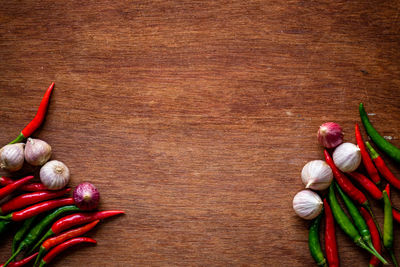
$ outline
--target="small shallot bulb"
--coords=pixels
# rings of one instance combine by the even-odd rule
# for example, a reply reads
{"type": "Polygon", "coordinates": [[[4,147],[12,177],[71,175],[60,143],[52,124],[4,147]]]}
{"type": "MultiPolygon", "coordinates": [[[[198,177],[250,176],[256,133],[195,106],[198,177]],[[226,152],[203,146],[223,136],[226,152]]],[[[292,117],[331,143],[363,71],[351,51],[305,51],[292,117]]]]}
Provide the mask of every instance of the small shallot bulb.
{"type": "Polygon", "coordinates": [[[309,162],[303,167],[301,175],[302,181],[304,185],[308,188],[315,190],[323,190],[329,187],[331,183],[333,178],[333,174],[331,169],[328,164],[324,161],[320,160],[314,160],[309,162]]]}
{"type": "Polygon", "coordinates": [[[310,220],[313,219],[319,215],[322,210],[323,204],[322,200],[318,194],[310,190],[302,190],[296,194],[293,200],[293,208],[297,215],[304,219],[310,220]]]}
{"type": "Polygon", "coordinates": [[[68,168],[65,164],[61,162],[56,160],[53,160],[48,162],[43,166],[41,167],[40,172],[40,179],[43,184],[50,190],[58,190],[63,188],[68,184],[70,177],[70,173],[68,168]]]}
{"type": "Polygon", "coordinates": [[[339,145],[343,142],[343,134],[341,126],[339,124],[332,122],[327,122],[323,124],[319,127],[319,129],[317,135],[319,143],[324,147],[329,148],[333,148],[339,145]]]}
{"type": "Polygon", "coordinates": [[[361,153],[359,148],[355,144],[349,143],[343,143],[334,150],[333,155],[332,157],[335,164],[342,172],[351,172],[356,170],[359,166],[361,162],[361,153]]]}
{"type": "Polygon", "coordinates": [[[24,161],[24,148],[25,144],[21,143],[18,143],[14,144],[9,144],[5,146],[0,149],[0,168],[12,172],[20,170],[22,168],[24,161]]]}
{"type": "Polygon", "coordinates": [[[97,208],[99,202],[100,196],[99,192],[96,187],[92,184],[88,182],[83,182],[76,187],[73,193],[73,197],[75,202],[75,205],[82,210],[92,210],[97,208]]]}
{"type": "Polygon", "coordinates": [[[37,139],[28,138],[25,148],[25,160],[30,164],[34,166],[40,166],[44,164],[50,159],[52,151],[51,146],[43,140],[37,139]]]}

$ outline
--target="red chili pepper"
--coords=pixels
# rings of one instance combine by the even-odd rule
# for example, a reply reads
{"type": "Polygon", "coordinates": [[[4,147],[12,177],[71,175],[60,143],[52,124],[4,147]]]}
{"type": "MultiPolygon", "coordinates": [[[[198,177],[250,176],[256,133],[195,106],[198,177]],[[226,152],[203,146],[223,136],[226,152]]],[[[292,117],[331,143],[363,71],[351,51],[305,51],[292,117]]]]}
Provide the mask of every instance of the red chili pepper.
{"type": "Polygon", "coordinates": [[[325,148],[324,153],[325,159],[327,163],[331,168],[334,176],[338,184],[343,190],[347,195],[359,204],[367,207],[367,209],[369,208],[369,204],[367,199],[363,193],[353,185],[349,179],[336,167],[328,151],[325,148]]]}
{"type": "Polygon", "coordinates": [[[335,224],[332,212],[330,207],[326,199],[323,200],[324,203],[325,219],[325,248],[327,260],[330,267],[338,267],[339,265],[339,258],[338,254],[336,237],[335,232],[335,224]]]}
{"type": "Polygon", "coordinates": [[[356,122],[355,127],[355,133],[357,144],[360,150],[362,158],[363,163],[367,171],[369,176],[374,183],[376,184],[380,184],[381,180],[377,170],[374,165],[370,157],[363,140],[360,129],[358,124],[356,122]]]}
{"type": "MultiPolygon", "coordinates": [[[[19,261],[14,262],[10,262],[7,266],[12,267],[18,267],[23,266],[27,264],[32,260],[38,255],[38,252],[35,253],[19,261]]],[[[5,264],[1,264],[0,267],[3,267],[4,265],[5,264]]]]}
{"type": "Polygon", "coordinates": [[[64,198],[62,199],[51,200],[43,202],[42,202],[26,208],[22,210],[10,213],[4,216],[0,216],[0,220],[22,221],[42,213],[62,206],[75,204],[73,198],[64,198]]]}
{"type": "Polygon", "coordinates": [[[126,213],[124,211],[116,210],[110,210],[108,211],[103,211],[88,213],[77,213],[66,216],[56,221],[48,231],[41,239],[31,250],[32,251],[41,244],[44,240],[53,235],[58,234],[65,230],[77,225],[88,223],[97,220],[101,220],[113,216],[126,213]]]}
{"type": "Polygon", "coordinates": [[[61,232],[74,226],[79,225],[97,220],[101,220],[109,217],[125,213],[124,211],[116,210],[110,210],[108,211],[103,211],[88,213],[77,213],[65,216],[57,221],[52,225],[51,230],[54,234],[57,234],[61,232]]]}
{"type": "Polygon", "coordinates": [[[83,226],[63,233],[57,236],[50,238],[43,242],[39,250],[39,253],[36,259],[34,266],[36,266],[36,263],[39,263],[43,255],[53,247],[63,242],[72,238],[80,236],[84,234],[94,228],[100,221],[101,220],[96,220],[92,222],[83,226]]]}
{"type": "Polygon", "coordinates": [[[84,234],[94,228],[100,221],[101,220],[96,220],[83,226],[63,233],[59,235],[52,238],[47,239],[42,245],[43,248],[47,250],[65,241],[74,237],[77,237],[84,234]]]}
{"type": "Polygon", "coordinates": [[[23,129],[17,138],[10,143],[10,144],[17,143],[21,142],[30,136],[42,123],[44,119],[47,112],[47,108],[49,103],[50,97],[54,87],[54,82],[53,82],[46,91],[42,99],[37,112],[35,116],[31,122],[23,129]]]}
{"type": "MultiPolygon", "coordinates": [[[[371,234],[372,243],[376,251],[380,254],[382,253],[381,241],[378,229],[372,217],[368,211],[362,207],[361,206],[360,211],[366,222],[368,227],[371,234]]],[[[371,258],[369,264],[370,267],[374,267],[379,266],[380,262],[380,260],[374,256],[371,256],[371,258]]]]}
{"type": "Polygon", "coordinates": [[[28,176],[26,177],[16,181],[15,182],[4,187],[0,189],[0,199],[1,199],[18,189],[20,187],[28,182],[34,178],[34,176],[28,176]]]}
{"type": "Polygon", "coordinates": [[[400,223],[400,212],[398,210],[394,209],[392,209],[393,218],[399,223],[400,223]]]}
{"type": "Polygon", "coordinates": [[[54,199],[62,196],[66,194],[72,189],[69,188],[65,188],[67,189],[56,191],[39,191],[31,193],[20,195],[14,198],[0,206],[0,213],[4,214],[16,210],[26,207],[33,204],[47,200],[54,199]]]}
{"type": "Polygon", "coordinates": [[[96,240],[90,238],[84,237],[76,237],[78,238],[71,239],[60,244],[53,249],[47,254],[44,257],[41,261],[39,267],[43,266],[49,263],[52,259],[65,250],[70,247],[77,244],[86,242],[87,243],[91,243],[95,244],[97,243],[96,240]]]}
{"type": "MultiPolygon", "coordinates": [[[[18,189],[22,191],[26,191],[31,192],[48,190],[46,186],[45,186],[41,183],[27,183],[18,188],[18,189]]],[[[6,177],[2,176],[4,177],[0,177],[0,186],[5,186],[11,184],[15,182],[13,179],[6,177]]]]}
{"type": "Polygon", "coordinates": [[[30,184],[23,185],[20,189],[23,191],[32,192],[39,191],[48,190],[46,186],[41,183],[28,183],[30,184]]]}
{"type": "Polygon", "coordinates": [[[352,173],[348,173],[353,179],[357,181],[359,185],[363,187],[373,198],[379,200],[383,198],[382,190],[381,192],[378,187],[370,180],[365,176],[360,173],[354,172],[350,172],[352,173]]]}
{"type": "Polygon", "coordinates": [[[383,177],[392,185],[396,188],[400,190],[400,180],[396,178],[386,165],[382,158],[380,156],[375,150],[369,143],[370,142],[366,142],[366,145],[375,164],[378,170],[383,177]]]}

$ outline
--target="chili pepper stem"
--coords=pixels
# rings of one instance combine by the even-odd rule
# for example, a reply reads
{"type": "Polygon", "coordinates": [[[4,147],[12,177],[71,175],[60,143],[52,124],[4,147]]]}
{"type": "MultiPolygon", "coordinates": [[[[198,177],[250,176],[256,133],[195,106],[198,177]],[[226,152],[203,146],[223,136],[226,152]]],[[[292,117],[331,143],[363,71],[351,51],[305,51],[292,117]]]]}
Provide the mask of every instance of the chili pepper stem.
{"type": "Polygon", "coordinates": [[[26,138],[22,133],[20,133],[17,138],[16,138],[11,142],[9,144],[19,143],[24,141],[26,138]]]}
{"type": "Polygon", "coordinates": [[[45,263],[42,259],[39,266],[40,267],[42,267],[46,265],[46,261],[45,263]]]}
{"type": "Polygon", "coordinates": [[[9,214],[4,216],[0,216],[0,220],[6,220],[11,221],[12,219],[12,214],[11,213],[9,214]]]}
{"type": "Polygon", "coordinates": [[[38,261],[41,261],[43,257],[46,252],[46,249],[42,247],[40,247],[39,252],[36,258],[35,262],[33,266],[36,267],[34,266],[39,266],[40,262],[38,261]]]}
{"type": "Polygon", "coordinates": [[[394,265],[397,267],[399,266],[395,256],[393,250],[390,250],[388,251],[392,259],[394,265]]]}
{"type": "Polygon", "coordinates": [[[13,261],[16,256],[22,251],[23,247],[21,245],[15,252],[7,261],[3,266],[4,267],[5,267],[12,261],[13,261]]]}
{"type": "Polygon", "coordinates": [[[54,234],[53,233],[53,232],[50,228],[47,233],[46,231],[46,233],[35,245],[28,253],[29,254],[30,254],[40,245],[49,237],[54,234]]]}
{"type": "Polygon", "coordinates": [[[375,249],[373,250],[368,246],[360,239],[354,242],[360,247],[366,250],[372,254],[380,260],[384,265],[388,265],[388,262],[378,253],[377,253],[375,249]]]}

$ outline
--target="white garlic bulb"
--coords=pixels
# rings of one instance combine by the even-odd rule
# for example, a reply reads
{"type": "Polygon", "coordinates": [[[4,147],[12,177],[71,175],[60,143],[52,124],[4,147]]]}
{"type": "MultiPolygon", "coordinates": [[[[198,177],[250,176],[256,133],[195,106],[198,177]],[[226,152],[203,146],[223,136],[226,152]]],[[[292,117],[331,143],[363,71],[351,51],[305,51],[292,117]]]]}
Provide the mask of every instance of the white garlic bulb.
{"type": "Polygon", "coordinates": [[[308,190],[303,190],[297,193],[294,198],[293,201],[293,208],[297,215],[304,219],[310,220],[313,219],[319,215],[322,210],[323,204],[322,200],[318,194],[312,191],[307,189],[308,190]]]}
{"type": "Polygon", "coordinates": [[[340,145],[334,150],[332,157],[335,164],[342,172],[351,172],[356,170],[359,166],[362,160],[361,155],[360,149],[355,144],[349,143],[344,143],[340,145]]]}
{"type": "Polygon", "coordinates": [[[38,139],[36,139],[28,138],[25,148],[25,160],[30,164],[34,166],[40,166],[47,162],[51,156],[51,151],[52,153],[51,147],[48,143],[42,140],[38,139]]]}
{"type": "Polygon", "coordinates": [[[314,160],[307,163],[303,168],[301,174],[302,181],[304,185],[308,188],[315,190],[323,190],[329,187],[331,183],[333,178],[333,174],[331,169],[328,164],[324,161],[320,160],[314,160]]]}
{"type": "Polygon", "coordinates": [[[54,160],[47,162],[40,170],[40,179],[43,184],[50,190],[57,190],[61,189],[67,185],[69,181],[70,177],[70,173],[68,168],[65,164],[61,162],[56,160],[54,160]]]}
{"type": "Polygon", "coordinates": [[[9,144],[0,149],[0,168],[7,170],[11,172],[20,170],[22,168],[24,161],[24,145],[26,144],[21,143],[18,143],[14,144],[9,144]]]}

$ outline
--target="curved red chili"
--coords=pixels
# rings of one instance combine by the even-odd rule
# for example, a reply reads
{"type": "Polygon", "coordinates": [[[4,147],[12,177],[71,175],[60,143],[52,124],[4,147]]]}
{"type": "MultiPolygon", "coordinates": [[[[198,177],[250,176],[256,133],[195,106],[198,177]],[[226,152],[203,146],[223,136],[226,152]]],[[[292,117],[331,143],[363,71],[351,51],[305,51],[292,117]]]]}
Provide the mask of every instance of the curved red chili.
{"type": "MultiPolygon", "coordinates": [[[[25,184],[18,188],[18,190],[31,192],[49,190],[41,183],[34,183],[28,182],[30,183],[25,184]]],[[[4,177],[0,177],[0,186],[5,186],[11,184],[15,182],[13,179],[6,177],[2,176],[4,177]]]]}
{"type": "MultiPolygon", "coordinates": [[[[23,266],[27,264],[32,260],[38,255],[38,252],[35,253],[19,261],[13,262],[11,262],[6,266],[11,267],[19,267],[23,266]]],[[[5,265],[3,264],[1,265],[0,266],[1,267],[2,267],[5,265]]]]}
{"type": "Polygon", "coordinates": [[[56,191],[39,191],[20,195],[14,198],[0,206],[0,213],[4,214],[12,211],[17,210],[42,201],[53,199],[60,197],[66,194],[72,189],[69,188],[65,188],[67,189],[56,191]]]}
{"type": "MultiPolygon", "coordinates": [[[[361,206],[360,211],[360,212],[366,222],[368,227],[371,234],[372,243],[376,251],[380,254],[382,253],[381,241],[378,229],[372,217],[368,211],[362,207],[361,206]]],[[[372,254],[369,264],[370,267],[376,267],[380,265],[380,260],[374,256],[372,254]]]]}
{"type": "Polygon", "coordinates": [[[53,90],[54,86],[54,81],[48,88],[45,93],[42,99],[37,112],[35,116],[31,122],[23,129],[17,138],[10,143],[11,144],[21,142],[27,138],[41,125],[44,120],[47,110],[51,94],[53,90]]]}
{"type": "Polygon", "coordinates": [[[0,220],[4,220],[21,221],[50,210],[63,206],[75,204],[73,198],[65,198],[63,199],[50,200],[48,201],[42,202],[26,208],[22,210],[10,213],[10,214],[4,216],[0,216],[0,220]]]}
{"type": "Polygon", "coordinates": [[[47,254],[44,257],[40,263],[40,267],[45,265],[47,264],[59,254],[64,251],[68,248],[74,245],[82,243],[91,243],[95,244],[97,243],[95,239],[84,237],[77,237],[64,242],[54,248],[47,254]]]}
{"type": "Polygon", "coordinates": [[[400,180],[396,178],[393,174],[389,169],[383,160],[373,147],[368,143],[370,142],[366,142],[366,145],[377,168],[380,173],[389,183],[395,187],[400,190],[400,180]]]}
{"type": "Polygon", "coordinates": [[[373,198],[379,200],[383,198],[383,194],[375,184],[365,176],[360,173],[354,172],[350,172],[352,173],[348,173],[353,179],[357,181],[359,185],[363,187],[373,198]]]}
{"type": "Polygon", "coordinates": [[[324,203],[325,221],[325,247],[326,255],[329,266],[330,267],[338,267],[339,265],[339,260],[335,230],[335,224],[332,212],[330,207],[326,199],[323,200],[324,203]]]}
{"type": "Polygon", "coordinates": [[[28,182],[34,178],[34,176],[28,176],[24,178],[23,178],[12,183],[0,189],[0,199],[1,199],[18,189],[20,187],[28,182]]]}
{"type": "Polygon", "coordinates": [[[106,211],[102,211],[89,213],[77,213],[66,216],[56,221],[48,231],[41,239],[40,241],[36,243],[36,244],[31,251],[32,251],[42,243],[46,239],[54,234],[58,234],[65,230],[77,225],[88,223],[97,220],[101,220],[113,216],[126,213],[124,211],[116,210],[110,210],[106,211]]]}
{"type": "Polygon", "coordinates": [[[84,234],[94,228],[100,221],[101,220],[96,220],[83,226],[75,229],[70,230],[52,238],[47,239],[42,245],[46,250],[48,250],[53,247],[67,240],[84,234]]]}
{"type": "Polygon", "coordinates": [[[100,221],[96,220],[92,222],[81,227],[74,229],[68,231],[60,234],[60,235],[50,238],[43,242],[39,250],[39,253],[35,261],[34,267],[38,263],[39,263],[43,255],[53,247],[65,241],[82,235],[94,228],[100,221]]]}
{"type": "Polygon", "coordinates": [[[110,210],[106,211],[102,211],[89,213],[77,213],[65,216],[54,223],[51,228],[51,229],[55,235],[61,232],[74,226],[79,225],[86,223],[91,222],[95,220],[100,220],[117,215],[125,213],[124,211],[116,210],[110,210]]]}
{"type": "Polygon", "coordinates": [[[367,199],[363,193],[353,185],[349,179],[337,168],[332,159],[328,151],[325,148],[324,153],[325,159],[328,165],[331,167],[334,177],[339,185],[347,195],[359,204],[364,206],[368,206],[369,208],[369,204],[367,199]]]}
{"type": "Polygon", "coordinates": [[[380,177],[377,170],[374,165],[367,150],[362,137],[360,129],[358,124],[356,122],[355,127],[355,131],[356,141],[361,153],[363,163],[366,169],[368,174],[371,179],[375,184],[379,184],[381,181],[380,177]]]}

